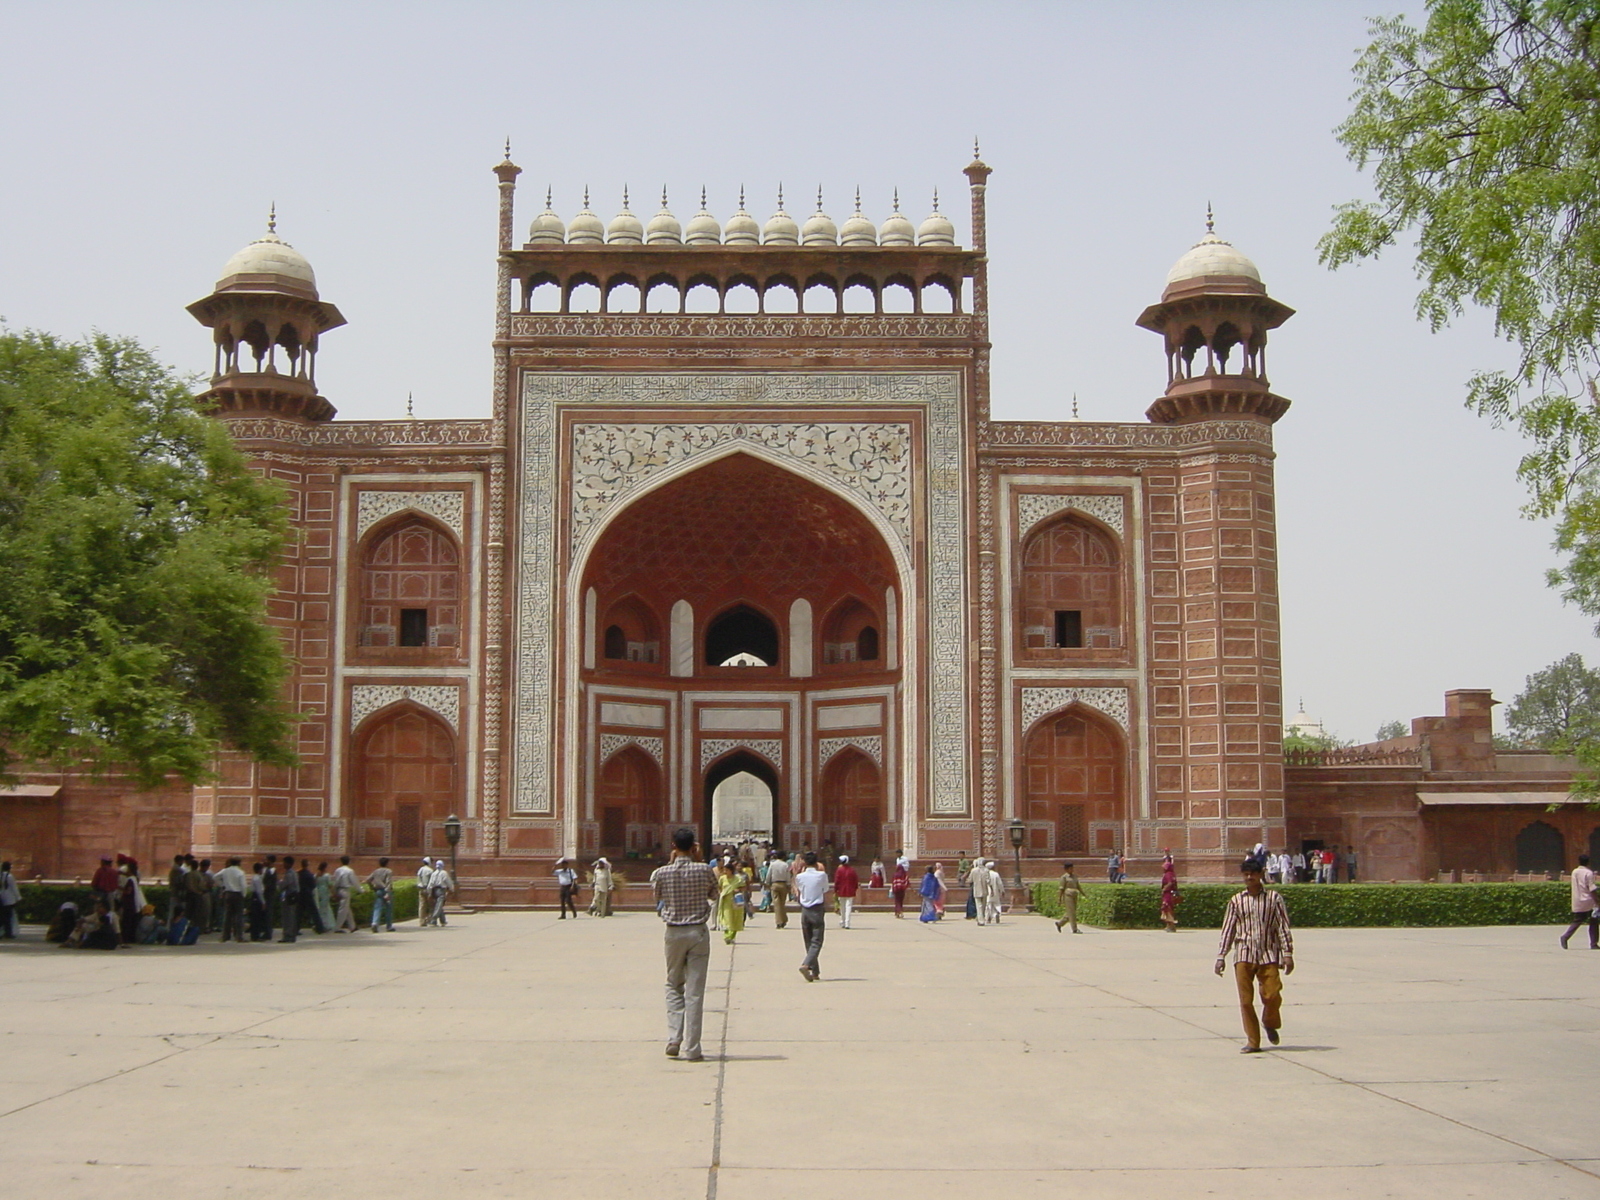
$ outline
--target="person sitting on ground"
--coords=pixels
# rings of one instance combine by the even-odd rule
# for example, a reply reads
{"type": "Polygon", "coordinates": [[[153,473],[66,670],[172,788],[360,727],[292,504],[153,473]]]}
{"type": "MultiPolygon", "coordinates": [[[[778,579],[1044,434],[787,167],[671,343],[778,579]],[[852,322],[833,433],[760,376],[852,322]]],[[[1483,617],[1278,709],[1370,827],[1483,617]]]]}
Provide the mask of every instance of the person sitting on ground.
{"type": "Polygon", "coordinates": [[[83,949],[116,950],[121,944],[119,929],[108,904],[103,901],[97,901],[92,912],[79,923],[79,930],[75,932],[76,946],[83,949]]]}
{"type": "Polygon", "coordinates": [[[76,902],[68,901],[60,905],[46,933],[46,941],[58,944],[65,942],[72,934],[79,921],[79,911],[76,902]]]}
{"type": "Polygon", "coordinates": [[[153,945],[164,941],[167,930],[166,924],[157,916],[154,905],[147,903],[142,908],[136,931],[136,940],[138,945],[153,945]]]}

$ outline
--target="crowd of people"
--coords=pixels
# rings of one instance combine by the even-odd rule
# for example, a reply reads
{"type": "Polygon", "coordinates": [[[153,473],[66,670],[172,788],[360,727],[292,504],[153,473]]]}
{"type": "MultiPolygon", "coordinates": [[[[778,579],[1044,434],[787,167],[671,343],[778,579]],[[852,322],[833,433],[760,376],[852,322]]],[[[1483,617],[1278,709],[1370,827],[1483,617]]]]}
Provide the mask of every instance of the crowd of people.
{"type": "MultiPolygon", "coordinates": [[[[349,856],[341,856],[331,871],[328,862],[269,854],[245,871],[241,857],[231,857],[216,871],[211,860],[176,854],[167,875],[165,912],[147,900],[137,861],[126,854],[103,858],[90,883],[92,898],[84,912],[75,900],[61,903],[46,933],[47,939],[66,948],[109,949],[137,945],[191,945],[215,933],[221,942],[295,942],[306,928],[317,934],[355,932],[358,927],[352,904],[363,889],[372,893],[371,932],[394,931],[395,874],[385,856],[363,880],[352,867],[349,856]]],[[[445,924],[444,903],[456,886],[443,861],[424,859],[418,875],[421,924],[445,924]]]]}

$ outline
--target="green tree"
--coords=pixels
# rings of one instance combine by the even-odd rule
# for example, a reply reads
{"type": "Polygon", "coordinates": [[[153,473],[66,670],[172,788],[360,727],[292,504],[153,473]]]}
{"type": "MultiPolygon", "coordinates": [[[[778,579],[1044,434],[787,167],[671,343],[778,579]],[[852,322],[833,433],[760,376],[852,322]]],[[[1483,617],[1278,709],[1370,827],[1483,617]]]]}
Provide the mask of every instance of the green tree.
{"type": "Polygon", "coordinates": [[[1573,653],[1526,678],[1524,689],[1506,707],[1505,720],[1510,738],[1523,747],[1551,752],[1574,753],[1600,741],[1600,672],[1586,667],[1581,656],[1573,653]]]}
{"type": "Polygon", "coordinates": [[[1407,736],[1410,731],[1407,725],[1399,720],[1392,720],[1381,724],[1375,735],[1374,741],[1383,741],[1407,736]]]}
{"type": "Polygon", "coordinates": [[[1396,17],[1371,22],[1372,41],[1357,63],[1353,111],[1336,133],[1358,166],[1371,169],[1376,201],[1343,204],[1319,246],[1323,262],[1333,267],[1378,254],[1404,237],[1415,236],[1419,316],[1438,330],[1473,304],[1492,311],[1497,332],[1518,350],[1515,370],[1481,370],[1469,379],[1467,404],[1499,424],[1512,424],[1535,443],[1518,470],[1530,493],[1528,515],[1556,518],[1556,547],[1569,557],[1548,579],[1584,611],[1600,617],[1600,386],[1600,4],[1595,0],[1428,0],[1428,19],[1419,29],[1396,17]]]}
{"type": "Polygon", "coordinates": [[[173,773],[191,782],[205,778],[220,743],[266,762],[291,763],[292,717],[281,700],[288,664],[277,637],[263,622],[271,572],[288,541],[288,518],[278,490],[254,476],[220,424],[198,412],[188,388],[134,343],[100,336],[77,343],[0,328],[0,775],[30,761],[126,772],[146,787],[173,773]]]}

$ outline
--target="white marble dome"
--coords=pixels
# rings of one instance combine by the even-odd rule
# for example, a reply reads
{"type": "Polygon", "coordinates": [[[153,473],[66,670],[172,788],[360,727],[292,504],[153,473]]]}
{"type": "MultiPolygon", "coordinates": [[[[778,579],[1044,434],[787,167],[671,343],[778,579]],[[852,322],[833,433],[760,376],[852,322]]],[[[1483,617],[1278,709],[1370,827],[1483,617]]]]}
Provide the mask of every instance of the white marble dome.
{"type": "Polygon", "coordinates": [[[740,206],[737,211],[731,215],[723,229],[723,243],[730,245],[756,245],[760,243],[761,230],[759,225],[745,209],[743,196],[741,188],[740,206]]]}
{"type": "Polygon", "coordinates": [[[682,228],[676,217],[669,211],[666,189],[663,188],[661,209],[651,220],[645,228],[645,243],[649,245],[674,244],[682,244],[682,228]]]}
{"type": "Polygon", "coordinates": [[[938,199],[935,193],[934,202],[934,210],[922,223],[918,229],[916,241],[918,246],[955,246],[954,226],[938,209],[938,199]]]}
{"type": "Polygon", "coordinates": [[[546,207],[532,222],[529,229],[528,242],[532,244],[560,244],[566,241],[566,228],[564,223],[551,207],[551,193],[547,191],[546,207]]]}
{"type": "Polygon", "coordinates": [[[1182,256],[1169,271],[1166,282],[1169,286],[1191,280],[1215,276],[1243,277],[1258,283],[1262,283],[1259,271],[1254,263],[1230,244],[1209,230],[1204,238],[1182,256]]]}
{"type": "Polygon", "coordinates": [[[911,246],[915,244],[915,229],[911,222],[900,212],[897,193],[892,213],[884,222],[878,233],[879,244],[883,246],[911,246]]]}
{"type": "Polygon", "coordinates": [[[859,190],[857,192],[855,210],[840,229],[840,244],[848,247],[863,246],[875,246],[878,242],[876,226],[861,212],[859,190]]]}
{"type": "Polygon", "coordinates": [[[800,233],[800,241],[803,246],[838,245],[838,229],[830,217],[823,211],[821,189],[819,186],[816,212],[810,216],[802,227],[800,233]]]}
{"type": "Polygon", "coordinates": [[[574,217],[567,227],[567,239],[570,244],[596,244],[603,243],[605,239],[605,226],[594,212],[590,210],[588,193],[586,188],[583,208],[574,217]]]}
{"type": "Polygon", "coordinates": [[[232,277],[240,275],[277,276],[301,288],[308,288],[315,294],[316,286],[314,273],[307,259],[273,232],[269,232],[262,237],[248,244],[229,259],[222,270],[219,287],[232,277]]]}
{"type": "Polygon", "coordinates": [[[607,244],[639,245],[643,243],[644,229],[642,224],[629,208],[628,193],[625,187],[622,210],[612,220],[607,228],[606,237],[607,244]]]}
{"type": "Polygon", "coordinates": [[[690,221],[684,232],[684,242],[689,245],[716,245],[721,243],[722,226],[707,209],[705,192],[702,188],[701,208],[690,221]]]}
{"type": "Polygon", "coordinates": [[[764,245],[793,246],[799,245],[799,229],[793,219],[784,211],[781,187],[778,198],[778,209],[768,220],[763,228],[762,241],[764,245]]]}

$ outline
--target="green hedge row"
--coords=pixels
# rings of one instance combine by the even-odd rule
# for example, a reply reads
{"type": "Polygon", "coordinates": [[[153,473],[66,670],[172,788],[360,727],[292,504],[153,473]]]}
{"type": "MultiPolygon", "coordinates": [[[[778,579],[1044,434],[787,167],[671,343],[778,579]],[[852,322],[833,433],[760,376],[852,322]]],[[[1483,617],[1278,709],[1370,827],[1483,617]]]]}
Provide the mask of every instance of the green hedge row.
{"type": "MultiPolygon", "coordinates": [[[[70,901],[77,903],[81,911],[86,911],[92,906],[94,894],[90,888],[70,885],[51,885],[20,883],[19,920],[24,923],[47,924],[53,919],[61,904],[70,901]]],[[[396,921],[411,920],[418,916],[417,882],[412,878],[400,878],[395,883],[394,904],[396,921]]],[[[369,924],[374,897],[370,890],[363,888],[352,901],[352,909],[358,924],[369,924]]],[[[143,886],[146,901],[156,907],[158,913],[165,917],[168,888],[165,884],[143,886]]]]}
{"type": "MultiPolygon", "coordinates": [[[[1571,890],[1566,883],[1540,883],[1295,885],[1273,888],[1284,895],[1293,925],[1309,927],[1418,927],[1550,924],[1567,922],[1571,890]]],[[[1159,887],[1153,885],[1085,883],[1079,906],[1079,923],[1118,929],[1159,928],[1159,887]]],[[[1177,913],[1181,927],[1220,928],[1227,900],[1240,889],[1237,885],[1193,884],[1181,887],[1182,902],[1177,913]]],[[[1061,916],[1057,883],[1043,880],[1032,886],[1034,906],[1039,913],[1053,918],[1061,916]]]]}

